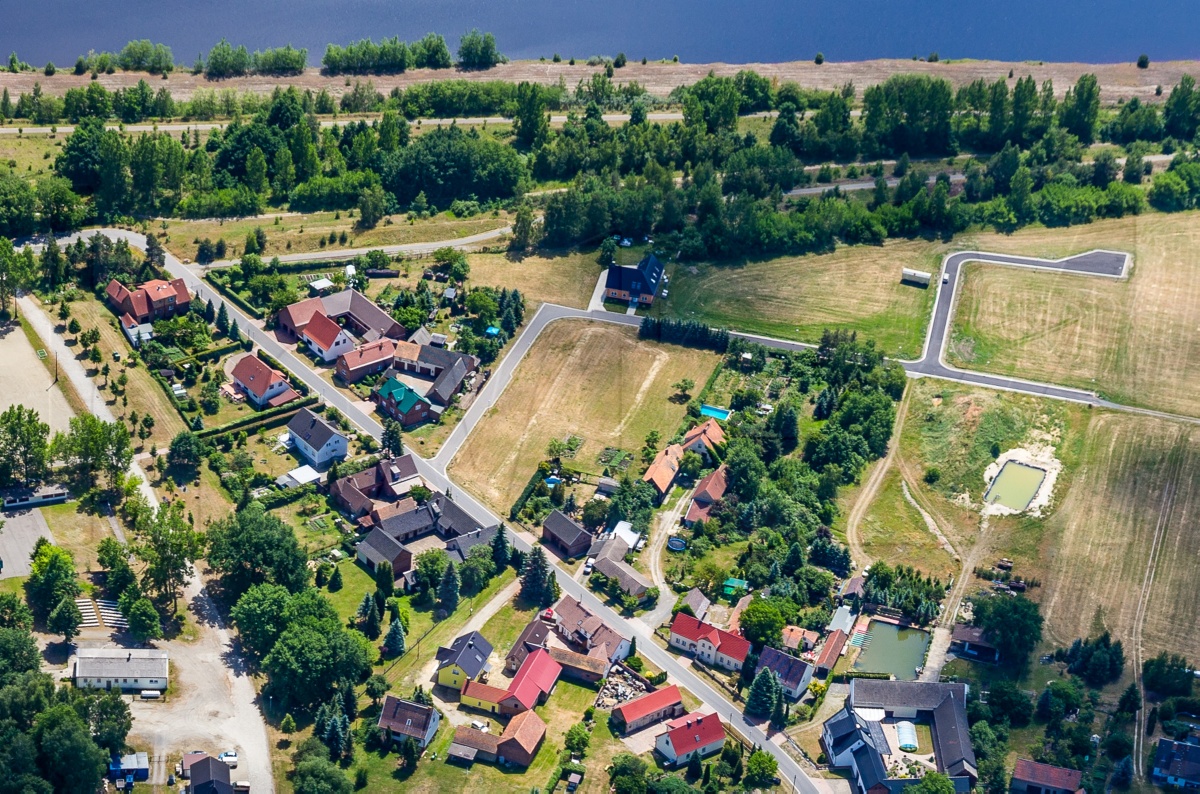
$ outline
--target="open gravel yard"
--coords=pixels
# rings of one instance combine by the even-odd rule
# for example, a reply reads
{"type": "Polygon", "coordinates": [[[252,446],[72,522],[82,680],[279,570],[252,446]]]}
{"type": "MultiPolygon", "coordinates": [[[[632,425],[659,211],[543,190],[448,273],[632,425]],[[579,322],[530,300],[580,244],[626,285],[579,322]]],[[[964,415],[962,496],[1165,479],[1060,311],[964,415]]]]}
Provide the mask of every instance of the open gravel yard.
{"type": "Polygon", "coordinates": [[[49,425],[52,432],[66,430],[73,413],[60,389],[53,384],[53,379],[38,358],[35,350],[17,323],[7,323],[0,327],[0,361],[3,367],[3,375],[0,379],[0,411],[19,404],[35,410],[40,414],[41,420],[49,425]]]}

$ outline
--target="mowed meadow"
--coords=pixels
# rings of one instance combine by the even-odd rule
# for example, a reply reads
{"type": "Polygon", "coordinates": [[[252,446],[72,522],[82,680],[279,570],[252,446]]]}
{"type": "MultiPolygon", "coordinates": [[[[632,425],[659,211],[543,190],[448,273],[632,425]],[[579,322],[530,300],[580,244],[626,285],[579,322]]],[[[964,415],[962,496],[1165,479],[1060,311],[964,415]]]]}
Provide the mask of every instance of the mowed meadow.
{"type": "Polygon", "coordinates": [[[954,321],[950,361],[962,367],[1094,390],[1115,402],[1200,417],[1200,212],[1167,215],[1155,213],[1067,228],[1022,230],[1010,236],[982,234],[962,241],[959,247],[1044,257],[1060,257],[1098,248],[1130,252],[1134,259],[1130,276],[1124,280],[1040,272],[989,265],[967,265],[954,321]]]}
{"type": "Polygon", "coordinates": [[[669,300],[656,302],[655,315],[699,320],[714,326],[806,342],[818,342],[824,329],[846,329],[875,341],[877,348],[892,357],[915,359],[921,355],[935,290],[900,283],[901,269],[907,267],[933,272],[939,270],[942,257],[958,247],[903,239],[878,246],[848,246],[828,254],[784,257],[740,263],[687,265],[672,265],[669,300]]]}
{"type": "Polygon", "coordinates": [[[609,324],[563,320],[550,324],[540,335],[499,400],[478,425],[450,465],[450,476],[505,515],[541,461],[547,457],[548,442],[577,434],[585,440],[572,462],[573,467],[598,473],[604,469],[597,459],[606,447],[615,447],[637,454],[650,430],[658,430],[664,439],[672,438],[685,416],[686,403],[676,398],[672,385],[687,377],[702,386],[718,363],[720,357],[711,352],[638,340],[636,330],[609,324]]]}

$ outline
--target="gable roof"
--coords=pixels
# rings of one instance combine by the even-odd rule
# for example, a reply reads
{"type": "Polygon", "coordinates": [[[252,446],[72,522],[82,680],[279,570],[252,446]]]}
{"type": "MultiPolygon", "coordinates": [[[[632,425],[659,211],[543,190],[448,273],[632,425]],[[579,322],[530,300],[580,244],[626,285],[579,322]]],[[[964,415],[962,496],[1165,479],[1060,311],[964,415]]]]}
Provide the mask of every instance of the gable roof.
{"type": "Polygon", "coordinates": [[[711,503],[723,498],[728,488],[728,481],[727,476],[728,470],[725,464],[722,464],[699,481],[696,487],[695,493],[693,498],[697,501],[711,503]]]}
{"type": "Polygon", "coordinates": [[[436,658],[440,662],[438,670],[454,664],[459,666],[469,678],[476,678],[487,666],[487,660],[493,649],[492,644],[477,631],[473,631],[456,638],[450,646],[439,648],[436,653],[436,658]]]}
{"type": "Polygon", "coordinates": [[[677,685],[671,685],[648,693],[619,705],[613,709],[614,716],[618,714],[627,725],[635,722],[651,714],[669,707],[676,703],[682,704],[681,694],[677,685]]]}
{"type": "Polygon", "coordinates": [[[939,770],[952,777],[968,772],[974,778],[976,761],[970,741],[966,711],[966,685],[949,683],[852,679],[846,705],[848,709],[875,708],[887,711],[901,708],[932,712],[931,734],[939,770]]]}
{"type": "Polygon", "coordinates": [[[793,657],[771,647],[764,647],[759,659],[759,669],[769,669],[776,673],[783,685],[791,689],[796,689],[800,687],[809,668],[809,664],[799,658],[793,657]]]}
{"type": "Polygon", "coordinates": [[[501,746],[513,743],[517,745],[528,755],[532,756],[545,735],[547,726],[543,720],[532,709],[513,716],[499,738],[501,746]]]}
{"type": "Polygon", "coordinates": [[[519,664],[523,663],[529,654],[534,648],[543,646],[552,631],[552,627],[540,619],[540,614],[535,616],[523,630],[506,656],[506,660],[519,664]]]}
{"type": "Polygon", "coordinates": [[[466,560],[471,550],[477,546],[490,545],[498,530],[498,525],[490,527],[482,528],[471,531],[451,539],[447,542],[446,551],[453,557],[457,556],[462,561],[466,560]]]}
{"type": "Polygon", "coordinates": [[[416,405],[421,402],[428,404],[429,400],[395,377],[387,379],[379,388],[378,393],[380,399],[394,399],[397,411],[403,414],[407,414],[416,405]]]}
{"type": "Polygon", "coordinates": [[[652,254],[647,254],[636,266],[621,266],[614,263],[609,266],[606,282],[606,288],[627,292],[634,295],[648,294],[656,296],[659,283],[663,274],[663,264],[652,254]]]}
{"type": "Polygon", "coordinates": [[[622,590],[631,595],[640,595],[654,586],[652,582],[622,559],[611,559],[607,557],[601,557],[595,564],[595,569],[606,577],[617,580],[622,590]]]}
{"type": "Polygon", "coordinates": [[[1018,780],[1047,788],[1062,789],[1070,791],[1077,791],[1081,788],[1082,771],[1068,769],[1018,757],[1013,774],[1013,781],[1018,780]]]}
{"type": "Polygon", "coordinates": [[[423,740],[435,713],[433,707],[398,698],[390,694],[385,697],[377,722],[377,727],[388,729],[395,733],[423,740]]]}
{"type": "Polygon", "coordinates": [[[541,694],[547,694],[553,689],[562,669],[560,665],[552,659],[546,650],[537,648],[528,655],[510,684],[508,691],[508,696],[514,698],[525,708],[532,709],[541,694]]]}
{"type": "Polygon", "coordinates": [[[223,794],[234,791],[231,784],[231,769],[226,763],[210,756],[205,757],[192,763],[189,770],[189,790],[206,794],[223,794]]]}
{"type": "Polygon", "coordinates": [[[1167,776],[1193,782],[1200,782],[1200,745],[1160,738],[1156,748],[1154,767],[1155,773],[1161,776],[1167,776]]]}
{"type": "Polygon", "coordinates": [[[675,615],[670,628],[671,634],[677,634],[691,641],[708,640],[721,654],[743,663],[750,649],[750,642],[744,638],[703,622],[683,612],[679,612],[675,615]]]}
{"type": "Polygon", "coordinates": [[[284,307],[279,313],[279,319],[294,328],[301,330],[318,314],[324,315],[326,312],[321,298],[314,297],[302,300],[284,307]]]}
{"type": "Polygon", "coordinates": [[[452,368],[456,363],[463,363],[469,371],[478,365],[478,359],[473,356],[444,348],[422,343],[417,350],[417,361],[442,369],[452,368]]]}
{"type": "Polygon", "coordinates": [[[247,353],[237,362],[232,371],[232,378],[250,392],[260,399],[264,396],[267,390],[276,383],[285,382],[284,376],[278,371],[272,368],[255,355],[251,353],[247,353]]]}
{"type": "Polygon", "coordinates": [[[804,644],[815,645],[819,639],[819,635],[817,632],[792,625],[787,625],[782,631],[782,638],[784,647],[794,649],[799,648],[804,644]]]}
{"type": "Polygon", "coordinates": [[[593,542],[588,551],[588,556],[598,559],[606,559],[615,561],[623,559],[630,549],[629,544],[623,539],[614,535],[593,542]]]}
{"type": "Polygon", "coordinates": [[[76,655],[75,676],[82,678],[167,678],[169,669],[167,651],[154,649],[80,648],[76,655]]]}
{"type": "Polygon", "coordinates": [[[329,295],[319,299],[322,303],[325,313],[334,318],[348,316],[359,326],[367,330],[374,330],[381,336],[400,338],[404,328],[387,312],[357,290],[345,289],[340,292],[329,295]]]}
{"type": "Polygon", "coordinates": [[[571,668],[602,676],[607,672],[609,665],[606,659],[601,659],[577,653],[568,649],[551,646],[548,650],[549,656],[562,666],[571,668]]]}
{"type": "Polygon", "coordinates": [[[475,680],[469,680],[465,682],[462,691],[462,696],[476,698],[487,703],[498,704],[508,696],[507,690],[485,684],[475,680]]]}
{"type": "Polygon", "coordinates": [[[442,404],[447,404],[460,387],[468,372],[467,364],[461,359],[457,359],[450,367],[445,368],[435,380],[428,394],[442,404]]]}
{"type": "Polygon", "coordinates": [[[694,587],[685,594],[683,598],[683,603],[689,606],[693,611],[698,619],[702,621],[711,605],[710,600],[699,589],[694,587]]]}
{"type": "Polygon", "coordinates": [[[543,526],[552,536],[567,546],[572,546],[592,534],[561,511],[556,509],[545,519],[543,526]]]}
{"type": "Polygon", "coordinates": [[[725,739],[725,730],[716,713],[704,714],[698,711],[670,720],[666,733],[671,746],[677,757],[714,744],[725,739]]]}
{"type": "Polygon", "coordinates": [[[725,443],[725,435],[723,430],[714,418],[710,418],[688,431],[685,435],[682,443],[683,447],[690,447],[695,441],[700,440],[708,450],[712,451],[715,447],[725,443]]]}
{"type": "Polygon", "coordinates": [[[351,372],[357,369],[377,365],[382,362],[391,360],[395,354],[395,344],[392,340],[384,338],[363,345],[352,351],[345,353],[341,357],[347,370],[351,372]]]}
{"type": "MultiPolygon", "coordinates": [[[[374,567],[385,560],[390,564],[407,548],[399,541],[380,528],[376,526],[364,539],[360,541],[357,548],[374,567]]],[[[394,571],[398,576],[402,571],[394,571]]]]}
{"type": "Polygon", "coordinates": [[[478,730],[469,726],[458,726],[455,731],[452,743],[493,755],[497,755],[501,737],[478,730]]]}
{"type": "Polygon", "coordinates": [[[342,328],[333,320],[326,315],[315,314],[303,333],[323,350],[329,350],[342,332],[342,328]]]}
{"type": "Polygon", "coordinates": [[[817,669],[832,669],[841,653],[843,647],[848,637],[847,633],[837,628],[827,637],[826,642],[817,660],[816,665],[817,669]]]}
{"type": "Polygon", "coordinates": [[[661,494],[665,494],[671,488],[678,471],[683,452],[683,447],[676,444],[671,444],[659,452],[643,476],[643,480],[653,485],[661,494]]]}
{"type": "Polygon", "coordinates": [[[346,438],[324,419],[316,414],[306,407],[301,409],[289,422],[287,426],[289,434],[293,439],[300,438],[317,450],[322,449],[329,440],[336,436],[346,438]]]}

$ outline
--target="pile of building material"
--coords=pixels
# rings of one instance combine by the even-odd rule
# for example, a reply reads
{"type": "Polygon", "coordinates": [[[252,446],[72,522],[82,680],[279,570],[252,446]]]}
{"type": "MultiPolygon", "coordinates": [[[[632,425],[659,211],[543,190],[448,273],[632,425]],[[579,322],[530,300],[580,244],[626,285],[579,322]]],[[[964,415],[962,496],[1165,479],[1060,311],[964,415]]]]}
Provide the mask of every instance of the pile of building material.
{"type": "Polygon", "coordinates": [[[597,709],[610,710],[621,704],[646,694],[650,689],[646,684],[639,680],[619,665],[614,665],[599,692],[595,702],[597,709]]]}

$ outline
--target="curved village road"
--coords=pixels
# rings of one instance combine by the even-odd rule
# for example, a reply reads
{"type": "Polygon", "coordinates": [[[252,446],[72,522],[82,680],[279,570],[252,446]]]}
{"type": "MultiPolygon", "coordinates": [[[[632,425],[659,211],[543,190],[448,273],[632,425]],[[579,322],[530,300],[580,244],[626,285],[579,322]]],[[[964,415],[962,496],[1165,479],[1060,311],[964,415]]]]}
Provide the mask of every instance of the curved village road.
{"type": "MultiPolygon", "coordinates": [[[[1104,402],[1088,392],[1009,378],[962,371],[945,365],[943,358],[961,265],[969,261],[1118,278],[1125,274],[1130,260],[1127,254],[1098,251],[1057,261],[974,252],[961,252],[948,256],[943,264],[945,284],[939,279],[931,329],[922,359],[902,363],[913,377],[929,376],[1110,407],[1132,409],[1104,402]]],[[[518,366],[546,325],[562,319],[592,320],[634,327],[641,323],[636,316],[543,304],[531,319],[436,456],[427,460],[414,455],[420,473],[484,525],[500,521],[485,505],[450,480],[445,470],[483,416],[495,405],[518,366]]],[[[581,600],[590,610],[644,639],[638,648],[648,659],[715,709],[751,742],[760,745],[778,759],[780,776],[792,782],[793,787],[803,794],[828,794],[830,788],[824,780],[809,778],[799,763],[778,745],[770,741],[757,724],[750,723],[686,663],[650,641],[651,629],[640,621],[626,621],[563,570],[555,568],[563,592],[581,600]]],[[[298,357],[200,279],[195,271],[167,252],[166,269],[202,299],[212,298],[217,305],[222,304],[248,336],[360,428],[379,439],[383,428],[378,421],[321,378],[298,357]]],[[[801,349],[810,345],[744,334],[735,334],[780,349],[801,349]]],[[[144,249],[144,236],[124,230],[98,230],[109,237],[126,239],[133,245],[144,249]]],[[[528,552],[529,544],[514,533],[512,540],[517,547],[528,552]]]]}

